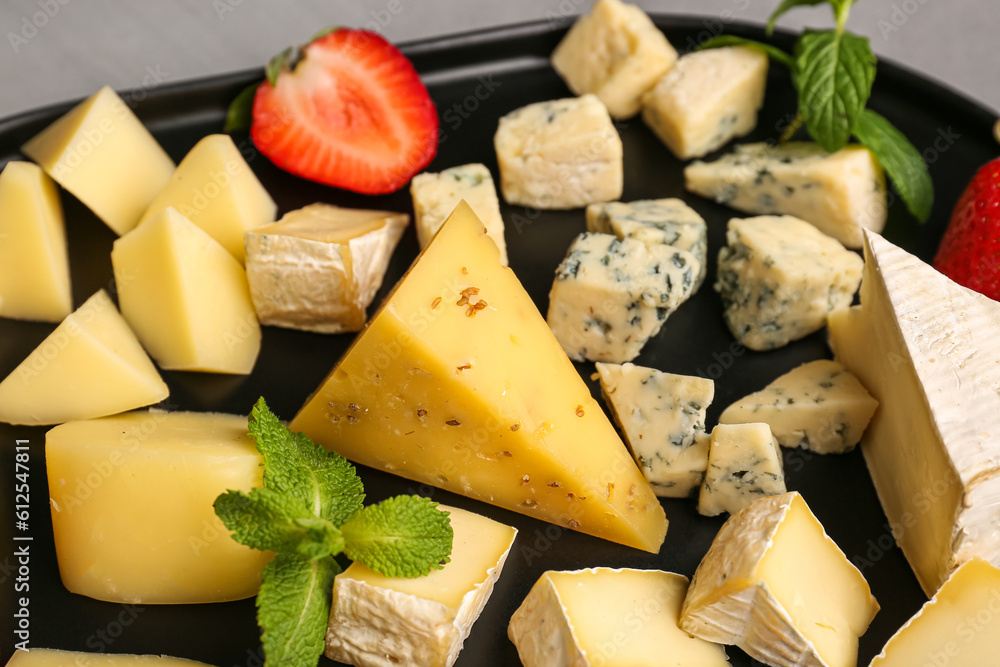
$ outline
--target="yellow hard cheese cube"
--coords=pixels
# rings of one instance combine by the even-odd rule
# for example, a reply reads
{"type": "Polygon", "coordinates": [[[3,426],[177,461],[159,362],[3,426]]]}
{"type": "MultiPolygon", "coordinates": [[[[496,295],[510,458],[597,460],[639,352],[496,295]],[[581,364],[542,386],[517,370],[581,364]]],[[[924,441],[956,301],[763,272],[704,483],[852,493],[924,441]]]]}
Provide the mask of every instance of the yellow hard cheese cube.
{"type": "Polygon", "coordinates": [[[36,648],[32,646],[30,651],[16,650],[7,663],[7,667],[207,667],[205,663],[184,659],[158,655],[104,654],[36,648]]]}
{"type": "Polygon", "coordinates": [[[237,544],[213,511],[215,498],[229,489],[245,491],[262,486],[262,459],[247,431],[246,417],[222,414],[148,411],[60,425],[46,434],[46,461],[56,553],[62,582],[72,592],[107,601],[134,603],[196,603],[235,600],[256,595],[261,573],[271,554],[237,544]]]}
{"type": "Polygon", "coordinates": [[[448,512],[454,534],[453,548],[450,562],[441,569],[419,578],[392,578],[383,576],[356,562],[335,579],[332,608],[326,638],[326,656],[333,660],[360,667],[379,667],[386,664],[417,665],[424,667],[452,667],[472,627],[491,595],[517,533],[516,529],[461,509],[440,505],[439,509],[448,512]]]}
{"type": "Polygon", "coordinates": [[[467,203],[459,206],[340,362],[291,423],[292,428],[352,460],[593,535],[656,553],[664,538],[666,526],[664,511],[612,426],[512,271],[500,265],[497,249],[467,203]]]}
{"type": "Polygon", "coordinates": [[[252,370],[260,349],[260,329],[251,301],[244,269],[221,245],[175,210],[168,208],[115,242],[111,255],[122,313],[153,358],[165,369],[247,374],[252,370]]]}
{"type": "Polygon", "coordinates": [[[681,575],[655,570],[596,568],[569,572],[548,571],[543,574],[511,619],[507,633],[517,648],[521,662],[526,667],[723,667],[730,665],[723,647],[692,636],[678,627],[677,622],[688,585],[688,579],[681,575]]]}
{"type": "Polygon", "coordinates": [[[196,144],[183,159],[172,176],[142,215],[141,223],[151,219],[169,207],[173,207],[206,232],[242,263],[244,259],[244,232],[274,221],[277,209],[275,203],[252,171],[229,135],[218,134],[205,137],[196,144]]]}
{"type": "Polygon", "coordinates": [[[261,323],[324,333],[358,331],[364,326],[367,308],[380,287],[393,252],[409,221],[409,215],[384,211],[352,209],[317,203],[288,213],[277,222],[245,233],[246,267],[253,303],[261,323]]]}
{"type": "Polygon", "coordinates": [[[159,402],[168,396],[168,389],[134,335],[103,289],[94,295],[60,324],[0,385],[0,421],[17,424],[53,424],[76,419],[86,419],[114,414],[159,402]]]}
{"type": "Polygon", "coordinates": [[[110,87],[105,87],[75,107],[22,147],[23,153],[39,164],[54,180],[79,199],[120,236],[132,229],[175,170],[173,162],[125,103],[110,87]]]}
{"type": "Polygon", "coordinates": [[[726,521],[695,573],[681,613],[680,628],[707,641],[737,645],[755,659],[775,667],[856,667],[859,640],[879,608],[864,578],[829,537],[798,492],[758,499],[745,507],[726,521]]]}
{"type": "Polygon", "coordinates": [[[56,185],[38,166],[30,163],[11,161],[0,173],[0,316],[20,319],[59,322],[72,312],[69,266],[63,215],[56,185]]]}

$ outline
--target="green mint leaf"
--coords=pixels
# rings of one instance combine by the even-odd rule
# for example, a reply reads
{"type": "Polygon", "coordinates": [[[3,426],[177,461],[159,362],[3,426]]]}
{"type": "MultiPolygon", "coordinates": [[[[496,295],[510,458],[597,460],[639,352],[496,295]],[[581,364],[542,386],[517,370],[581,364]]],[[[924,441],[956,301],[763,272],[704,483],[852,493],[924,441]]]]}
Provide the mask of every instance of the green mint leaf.
{"type": "Polygon", "coordinates": [[[249,494],[237,491],[228,491],[217,498],[214,505],[216,513],[228,529],[233,531],[233,540],[255,549],[298,555],[310,559],[314,559],[338,553],[343,550],[344,541],[338,528],[326,520],[314,516],[299,498],[273,490],[256,488],[251,490],[249,494]]]}
{"type": "Polygon", "coordinates": [[[772,34],[778,19],[794,7],[803,6],[815,6],[821,4],[829,3],[832,7],[840,31],[842,31],[847,19],[848,12],[850,7],[857,0],[784,0],[768,19],[766,30],[768,37],[772,34]]]}
{"type": "Polygon", "coordinates": [[[260,589],[256,599],[258,623],[262,630],[262,640],[265,656],[265,667],[316,667],[324,649],[326,629],[331,608],[334,577],[342,570],[331,556],[313,560],[290,554],[279,553],[265,568],[260,589]]]}
{"type": "Polygon", "coordinates": [[[228,109],[224,127],[224,132],[229,133],[246,130],[250,128],[252,121],[252,112],[255,96],[259,83],[255,83],[247,87],[236,96],[231,103],[228,109]]]}
{"type": "Polygon", "coordinates": [[[831,153],[843,147],[850,138],[857,117],[867,104],[875,76],[876,59],[870,48],[868,40],[850,33],[840,33],[833,31],[805,31],[796,43],[795,54],[794,82],[798,92],[799,112],[804,119],[808,131],[818,144],[831,153]]]}
{"type": "Polygon", "coordinates": [[[262,397],[254,407],[249,418],[249,430],[264,458],[264,487],[299,497],[314,514],[338,527],[363,507],[364,496],[363,485],[354,468],[346,459],[315,444],[304,434],[291,432],[270,410],[262,397]]]}
{"type": "Polygon", "coordinates": [[[696,50],[700,50],[733,46],[744,46],[752,48],[762,52],[773,60],[781,63],[789,67],[794,67],[794,62],[792,56],[772,45],[732,35],[719,35],[702,42],[696,50]]]}
{"type": "Polygon", "coordinates": [[[291,66],[292,56],[294,51],[293,47],[289,47],[284,50],[270,59],[267,64],[265,70],[266,79],[271,86],[276,86],[278,78],[282,71],[291,66]]]}
{"type": "Polygon", "coordinates": [[[373,570],[389,577],[419,577],[442,567],[442,562],[449,562],[454,534],[447,511],[437,510],[437,503],[417,496],[396,496],[365,508],[342,526],[346,555],[352,560],[359,561],[373,570]]]}
{"type": "Polygon", "coordinates": [[[872,110],[865,109],[858,117],[853,130],[854,136],[875,155],[891,179],[910,212],[921,222],[926,222],[930,214],[934,198],[934,188],[926,163],[920,153],[906,137],[885,118],[872,110]]]}

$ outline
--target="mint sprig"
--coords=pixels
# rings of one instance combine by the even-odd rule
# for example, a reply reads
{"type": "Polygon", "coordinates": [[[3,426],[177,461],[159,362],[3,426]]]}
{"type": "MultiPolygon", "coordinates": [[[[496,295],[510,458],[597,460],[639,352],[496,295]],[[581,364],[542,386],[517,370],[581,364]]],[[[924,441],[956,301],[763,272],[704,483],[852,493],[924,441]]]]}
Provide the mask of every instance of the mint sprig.
{"type": "Polygon", "coordinates": [[[933,184],[922,156],[897,128],[881,115],[869,109],[865,109],[859,116],[853,129],[854,136],[875,155],[895,184],[897,190],[912,214],[919,220],[924,221],[928,219],[932,208],[934,198],[933,184]]]}

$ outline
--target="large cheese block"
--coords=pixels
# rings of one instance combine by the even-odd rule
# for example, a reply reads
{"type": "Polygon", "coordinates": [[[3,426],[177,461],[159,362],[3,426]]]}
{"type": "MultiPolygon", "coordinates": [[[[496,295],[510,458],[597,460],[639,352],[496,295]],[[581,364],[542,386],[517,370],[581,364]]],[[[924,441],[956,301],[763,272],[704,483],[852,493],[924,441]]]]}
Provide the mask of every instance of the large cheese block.
{"type": "Polygon", "coordinates": [[[327,204],[317,203],[286,213],[278,222],[245,232],[246,270],[253,304],[261,323],[324,333],[335,333],[361,330],[366,320],[366,310],[380,287],[394,250],[409,222],[408,214],[385,211],[343,208],[327,204]]]}
{"type": "Polygon", "coordinates": [[[641,8],[615,0],[597,0],[589,14],[580,16],[553,52],[551,58],[552,66],[575,94],[593,93],[600,99],[614,118],[628,118],[639,112],[642,96],[677,62],[677,52],[641,8]]]}
{"type": "Polygon", "coordinates": [[[761,423],[719,424],[712,429],[706,472],[699,492],[698,513],[707,516],[716,516],[724,512],[733,514],[743,507],[762,497],[786,493],[786,488],[781,451],[767,424],[761,423]]]}
{"type": "Polygon", "coordinates": [[[865,386],[881,404],[862,440],[861,448],[893,534],[929,597],[960,563],[978,556],[1000,566],[1000,534],[996,523],[1000,507],[1000,446],[995,422],[1000,409],[1000,357],[994,341],[1000,328],[1000,304],[951,281],[931,267],[877,235],[868,234],[860,306],[836,314],[830,321],[830,342],[836,356],[865,386]]]}
{"type": "MultiPolygon", "coordinates": [[[[30,650],[19,650],[14,652],[7,663],[7,667],[208,667],[203,663],[191,660],[158,655],[107,654],[37,648],[31,645],[30,650]]],[[[106,643],[95,638],[93,643],[103,648],[106,643]]],[[[111,638],[110,632],[104,635],[111,638]]]]}
{"type": "Polygon", "coordinates": [[[730,665],[723,647],[690,635],[677,626],[682,603],[688,589],[688,579],[681,575],[655,570],[594,568],[576,571],[548,571],[542,574],[511,619],[508,628],[508,635],[516,647],[522,664],[527,667],[725,667],[730,665]]]}
{"type": "Polygon", "coordinates": [[[56,185],[38,166],[27,162],[10,161],[0,173],[0,317],[51,322],[59,322],[72,312],[69,264],[63,215],[56,185]]]}
{"type": "Polygon", "coordinates": [[[930,601],[891,638],[877,657],[871,662],[870,667],[922,667],[926,665],[956,667],[978,667],[995,664],[1000,654],[1000,569],[981,559],[975,558],[963,564],[946,581],[930,601]]]}
{"type": "Polygon", "coordinates": [[[410,189],[414,207],[417,236],[421,248],[425,248],[461,200],[465,200],[483,223],[491,239],[497,244],[503,266],[508,264],[503,220],[501,216],[495,184],[489,171],[484,164],[474,163],[449,168],[437,173],[422,172],[412,179],[410,189]]]}
{"type": "Polygon", "coordinates": [[[325,643],[325,655],[331,659],[358,667],[385,667],[391,665],[419,665],[423,667],[452,667],[471,629],[491,595],[517,533],[516,529],[462,509],[440,505],[438,509],[448,512],[454,536],[450,560],[443,568],[417,578],[394,578],[383,576],[356,562],[335,578],[332,605],[325,643]]]}
{"type": "Polygon", "coordinates": [[[868,149],[857,145],[850,145],[830,155],[816,144],[805,142],[789,142],[775,147],[766,143],[745,144],[714,162],[695,162],[684,168],[685,187],[690,191],[748,213],[793,215],[807,221],[850,248],[861,248],[864,229],[882,231],[887,215],[885,178],[882,167],[868,149]]]}
{"type": "Polygon", "coordinates": [[[249,491],[262,485],[262,459],[247,431],[246,417],[224,414],[149,411],[63,424],[46,433],[46,463],[56,554],[63,583],[71,592],[107,601],[126,603],[199,603],[243,599],[256,594],[263,568],[272,555],[237,543],[214,513],[213,504],[217,496],[229,490],[249,491]]]}
{"type": "Polygon", "coordinates": [[[152,404],[167,398],[169,391],[152,362],[104,290],[96,293],[68,317],[19,365],[0,384],[0,421],[15,424],[54,424],[72,420],[106,416],[152,404]]]}
{"type": "Polygon", "coordinates": [[[356,462],[491,503],[568,528],[656,553],[664,537],[667,525],[662,507],[605,415],[512,271],[500,265],[498,251],[467,204],[461,204],[317,391],[292,421],[291,428],[356,462]]]}
{"type": "Polygon", "coordinates": [[[141,223],[161,214],[167,207],[173,207],[216,240],[240,262],[244,261],[244,232],[275,221],[277,206],[256,177],[229,135],[215,134],[203,138],[191,149],[142,215],[141,223]]]}
{"type": "Polygon", "coordinates": [[[768,56],[754,48],[739,46],[697,51],[684,55],[643,99],[642,119],[674,154],[682,160],[703,156],[721,147],[734,138],[744,136],[756,127],[757,114],[763,103],[768,69],[768,56]]]}
{"type": "Polygon", "coordinates": [[[82,102],[22,146],[22,152],[36,162],[58,183],[81,201],[120,236],[132,229],[174,172],[173,162],[123,100],[110,87],[106,86],[82,102]]]}
{"type": "Polygon", "coordinates": [[[508,203],[543,209],[567,209],[581,207],[593,203],[620,199],[623,186],[623,149],[621,139],[602,103],[591,93],[578,98],[569,98],[531,104],[511,112],[500,119],[494,142],[500,170],[502,194],[508,203]]]}
{"type": "Polygon", "coordinates": [[[717,535],[693,577],[680,617],[680,628],[706,640],[739,646],[755,659],[774,667],[856,667],[859,641],[879,608],[864,578],[829,537],[797,491],[754,501],[729,519],[717,535]]]}

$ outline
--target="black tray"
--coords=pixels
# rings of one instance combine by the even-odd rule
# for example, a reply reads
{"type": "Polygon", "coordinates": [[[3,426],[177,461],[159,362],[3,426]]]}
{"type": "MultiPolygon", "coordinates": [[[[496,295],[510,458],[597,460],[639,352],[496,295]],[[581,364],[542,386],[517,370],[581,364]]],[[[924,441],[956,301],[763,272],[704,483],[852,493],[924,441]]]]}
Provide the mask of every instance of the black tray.
{"type": "MultiPolygon", "coordinates": [[[[0,662],[14,650],[14,599],[30,598],[30,647],[87,651],[164,654],[203,661],[221,667],[258,667],[262,663],[252,600],[212,605],[136,606],[107,603],[68,593],[60,583],[52,539],[44,464],[44,428],[0,427],[0,662]],[[29,542],[14,542],[14,439],[30,442],[31,508],[29,542]],[[29,592],[19,592],[15,546],[30,544],[29,592]]],[[[681,307],[635,362],[673,372],[716,379],[716,398],[707,418],[711,426],[724,406],[804,361],[829,356],[823,331],[771,353],[740,352],[722,322],[720,300],[711,288],[716,252],[723,242],[725,222],[738,213],[683,191],[682,166],[637,118],[617,124],[625,144],[625,199],[680,196],[709,221],[709,279],[696,297],[681,307]]],[[[430,171],[470,162],[483,162],[499,176],[491,140],[500,116],[527,103],[568,96],[569,91],[546,62],[568,23],[540,22],[413,43],[404,48],[427,83],[441,116],[442,144],[430,171]]],[[[459,658],[458,665],[515,665],[519,659],[505,632],[510,617],[543,570],[601,566],[659,568],[691,576],[724,519],[699,517],[693,500],[663,500],[670,526],[660,554],[652,555],[572,532],[550,541],[545,523],[436,489],[432,497],[516,526],[520,533],[498,585],[459,658]]],[[[919,226],[899,202],[892,204],[885,236],[927,260],[932,256],[952,206],[976,169],[998,153],[991,134],[993,116],[979,105],[900,67],[880,62],[872,107],[892,120],[927,156],[938,195],[930,223],[919,226]]],[[[883,608],[861,641],[859,663],[864,666],[925,599],[906,561],[894,544],[860,454],[824,457],[787,449],[784,454],[788,488],[801,491],[830,535],[866,576],[883,608]]],[[[290,419],[352,341],[351,335],[326,336],[266,327],[259,362],[248,378],[164,371],[174,408],[247,413],[257,397],[263,394],[280,417],[290,419]]],[[[263,73],[257,70],[142,91],[125,97],[176,162],[200,139],[221,129],[228,101],[263,73]]],[[[573,237],[585,228],[582,211],[542,212],[502,204],[511,265],[543,314],[554,270],[573,237]]],[[[76,199],[64,193],[75,305],[113,282],[109,254],[115,235],[76,199]]],[[[284,212],[316,201],[412,212],[408,189],[381,198],[358,195],[296,179],[257,155],[249,163],[284,212]]],[[[72,106],[59,105],[0,121],[0,165],[21,158],[19,146],[72,106]]],[[[758,128],[745,141],[772,139],[795,103],[786,70],[774,64],[758,128]]],[[[0,319],[0,378],[6,376],[54,327],[0,319]]],[[[714,32],[716,22],[657,16],[656,21],[679,51],[687,51],[714,32]]],[[[359,469],[371,501],[417,488],[412,482],[363,467],[359,469]]],[[[415,233],[409,229],[395,254],[379,299],[387,293],[418,253],[415,233]]],[[[732,23],[728,32],[762,40],[761,28],[732,23]]],[[[757,664],[736,648],[729,648],[733,665],[757,664]]],[[[790,49],[792,36],[780,32],[773,41],[790,49]]],[[[576,364],[584,379],[593,372],[592,364],[576,364]]],[[[234,136],[238,145],[249,142],[246,133],[234,136]]]]}

